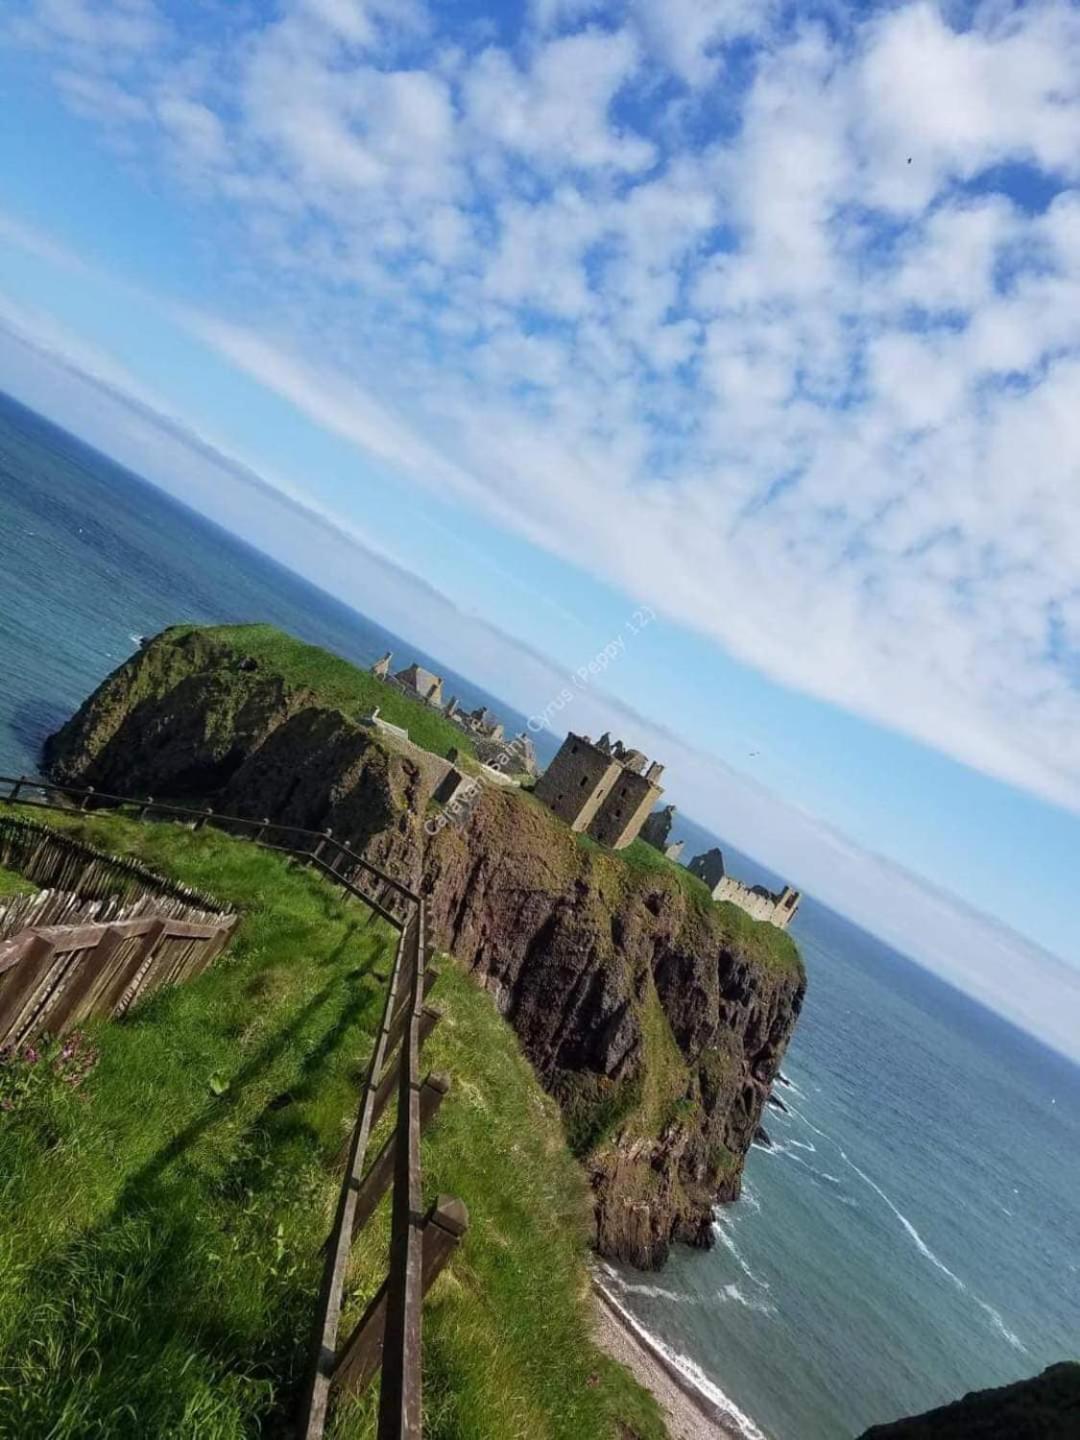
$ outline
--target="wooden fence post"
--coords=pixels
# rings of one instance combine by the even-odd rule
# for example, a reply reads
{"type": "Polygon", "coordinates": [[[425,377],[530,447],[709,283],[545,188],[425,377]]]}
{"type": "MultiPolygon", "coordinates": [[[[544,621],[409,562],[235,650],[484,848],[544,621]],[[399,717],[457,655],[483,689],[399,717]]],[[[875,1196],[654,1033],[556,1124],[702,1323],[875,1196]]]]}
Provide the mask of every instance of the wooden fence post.
{"type": "MultiPolygon", "coordinates": [[[[395,1130],[387,1139],[378,1155],[358,1184],[358,1192],[353,1220],[353,1241],[375,1211],[393,1176],[397,1136],[395,1130]]],[[[422,1134],[436,1114],[450,1087],[450,1078],[442,1072],[433,1072],[428,1075],[420,1086],[420,1129],[422,1134]]]]}
{"type": "MultiPolygon", "coordinates": [[[[376,1090],[373,1108],[372,1124],[377,1122],[399,1083],[400,1076],[401,1054],[399,1050],[385,1070],[376,1090]]],[[[419,1044],[421,1048],[444,1013],[440,1007],[424,1005],[419,1024],[419,1044]]]]}
{"type": "Polygon", "coordinates": [[[0,974],[0,1043],[18,1043],[34,1012],[35,1002],[51,971],[58,961],[54,942],[45,936],[32,935],[23,943],[21,954],[9,955],[5,968],[0,974]]]}
{"type": "MultiPolygon", "coordinates": [[[[392,1018],[387,1045],[387,1053],[391,1055],[401,1039],[411,1002],[407,992],[405,1000],[398,1005],[392,1018]]],[[[424,972],[422,998],[426,1000],[427,996],[438,978],[439,972],[433,968],[424,972]]]]}
{"type": "Polygon", "coordinates": [[[110,964],[127,938],[121,930],[109,927],[103,934],[97,945],[91,949],[79,952],[72,965],[56,1003],[51,1007],[46,1016],[47,1028],[51,1034],[60,1035],[73,1024],[94,1012],[97,1003],[110,978],[110,964]]]}
{"type": "MultiPolygon", "coordinates": [[[[352,1396],[360,1395],[381,1367],[385,1332],[387,1285],[384,1281],[338,1355],[333,1374],[333,1384],[352,1396]]],[[[440,1196],[424,1217],[423,1231],[422,1286],[425,1295],[445,1267],[468,1227],[468,1211],[463,1202],[455,1197],[440,1196]]]]}
{"type": "Polygon", "coordinates": [[[130,976],[127,987],[114,1002],[113,1015],[125,1014],[142,994],[156,987],[147,983],[153,969],[154,953],[168,924],[165,920],[155,922],[150,926],[132,959],[132,965],[125,970],[125,976],[130,976]]]}

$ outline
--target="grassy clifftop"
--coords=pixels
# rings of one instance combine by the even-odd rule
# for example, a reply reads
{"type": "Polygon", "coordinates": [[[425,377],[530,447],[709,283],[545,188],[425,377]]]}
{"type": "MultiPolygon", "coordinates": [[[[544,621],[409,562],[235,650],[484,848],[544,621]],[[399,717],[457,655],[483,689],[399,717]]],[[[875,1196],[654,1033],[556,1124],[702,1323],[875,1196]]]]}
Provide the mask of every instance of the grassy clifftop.
{"type": "Polygon", "coordinates": [[[177,638],[196,632],[278,675],[292,688],[309,691],[324,704],[354,719],[370,713],[377,705],[382,719],[407,729],[413,743],[444,758],[452,747],[475,757],[475,748],[470,737],[423,702],[415,700],[362,668],[322,648],[305,643],[267,624],[249,624],[211,627],[175,627],[166,633],[177,638]]]}
{"type": "MultiPolygon", "coordinates": [[[[287,1433],[302,1376],[326,1233],[341,1176],[334,1165],[358,1104],[358,1082],[381,1000],[374,970],[386,963],[391,932],[320,879],[254,847],[214,832],[76,814],[49,820],[243,907],[244,917],[232,951],[194,983],[158,994],[125,1021],[91,1026],[85,1045],[101,1057],[80,1087],[70,1087],[45,1059],[0,1068],[12,1104],[0,1124],[0,1434],[59,1440],[102,1434],[221,1440],[287,1433]]],[[[435,996],[448,1011],[424,1059],[451,1072],[454,1086],[423,1146],[427,1189],[457,1192],[469,1205],[472,1228],[424,1311],[429,1439],[660,1440],[664,1430],[649,1396],[595,1349],[589,1334],[586,1258],[587,1184],[565,1148],[558,1116],[488,998],[444,961],[435,996]]],[[[356,1249],[349,1287],[351,1311],[360,1310],[384,1266],[385,1216],[379,1214],[356,1249]]],[[[340,1440],[369,1440],[371,1403],[342,1410],[335,1431],[340,1440]]]]}

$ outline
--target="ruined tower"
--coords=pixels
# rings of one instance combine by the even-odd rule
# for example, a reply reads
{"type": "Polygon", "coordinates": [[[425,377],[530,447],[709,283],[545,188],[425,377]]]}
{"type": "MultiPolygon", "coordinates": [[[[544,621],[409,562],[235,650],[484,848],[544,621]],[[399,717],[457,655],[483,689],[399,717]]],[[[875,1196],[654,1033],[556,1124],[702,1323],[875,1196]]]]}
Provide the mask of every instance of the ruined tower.
{"type": "Polygon", "coordinates": [[[662,790],[657,783],[664,767],[654,763],[645,770],[646,758],[641,752],[630,750],[605,734],[598,743],[588,737],[570,733],[550,765],[538,781],[534,792],[575,831],[584,832],[604,844],[621,850],[635,838],[662,790]]]}

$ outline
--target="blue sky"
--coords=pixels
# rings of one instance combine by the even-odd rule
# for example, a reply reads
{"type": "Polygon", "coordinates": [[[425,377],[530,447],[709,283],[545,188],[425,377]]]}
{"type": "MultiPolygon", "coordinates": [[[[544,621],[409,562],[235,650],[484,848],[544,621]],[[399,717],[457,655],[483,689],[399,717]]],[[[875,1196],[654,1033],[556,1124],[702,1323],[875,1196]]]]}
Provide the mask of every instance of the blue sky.
{"type": "MultiPolygon", "coordinates": [[[[581,729],[608,713],[668,755],[671,798],[830,901],[869,921],[897,899],[890,861],[1080,965],[1076,893],[1080,797],[1080,31],[1071,6],[797,6],[705,0],[604,4],[573,0],[426,7],[418,0],[284,0],[278,5],[14,0],[0,21],[0,384],[522,706],[541,709],[559,672],[587,662],[643,603],[658,612],[583,704],[581,729]],[[451,627],[424,592],[383,601],[363,576],[367,551],[425,579],[457,607],[451,627]],[[324,532],[236,478],[235,461],[313,509],[344,537],[331,564],[324,532]]],[[[926,958],[941,899],[907,891],[885,929],[926,958]]]]}

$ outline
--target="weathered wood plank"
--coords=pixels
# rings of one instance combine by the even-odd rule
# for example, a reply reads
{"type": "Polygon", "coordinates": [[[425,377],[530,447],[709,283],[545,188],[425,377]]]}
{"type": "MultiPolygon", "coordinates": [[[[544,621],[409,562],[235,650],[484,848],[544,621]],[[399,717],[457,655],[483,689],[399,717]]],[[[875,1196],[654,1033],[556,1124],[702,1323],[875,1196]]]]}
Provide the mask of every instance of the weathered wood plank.
{"type": "Polygon", "coordinates": [[[382,1017],[365,1080],[360,1110],[351,1140],[345,1179],[341,1189],[328,1247],[321,1289],[316,1311],[317,1321],[308,1386],[301,1411],[299,1433],[303,1440],[318,1440],[324,1433],[339,1329],[345,1273],[351,1248],[358,1179],[362,1172],[368,1140],[373,1123],[376,1079],[383,1069],[390,1021],[400,985],[407,984],[405,931],[400,936],[384,1003],[382,1017]]]}
{"type": "MultiPolygon", "coordinates": [[[[369,1220],[393,1178],[397,1141],[396,1128],[386,1141],[359,1184],[353,1223],[353,1240],[369,1220]]],[[[437,1072],[428,1075],[420,1086],[420,1128],[422,1134],[434,1117],[450,1088],[450,1078],[443,1073],[437,1072]]]]}
{"type": "Polygon", "coordinates": [[[408,931],[412,968],[412,1001],[402,1040],[392,1203],[390,1261],[388,1277],[382,1377],[377,1434],[379,1440],[422,1440],[422,1386],[423,1216],[420,1148],[419,1057],[426,943],[422,902],[408,931]]]}
{"type": "MultiPolygon", "coordinates": [[[[343,1346],[333,1376],[335,1387],[352,1396],[361,1395],[382,1365],[385,1331],[387,1284],[385,1280],[343,1346]]],[[[440,1196],[427,1212],[423,1224],[423,1291],[425,1296],[448,1262],[468,1227],[468,1213],[464,1203],[454,1197],[440,1196]]]]}
{"type": "Polygon", "coordinates": [[[8,968],[0,981],[0,1044],[18,1042],[27,1023],[66,961],[66,957],[59,955],[53,942],[40,936],[32,936],[19,952],[18,963],[8,968]]]}

